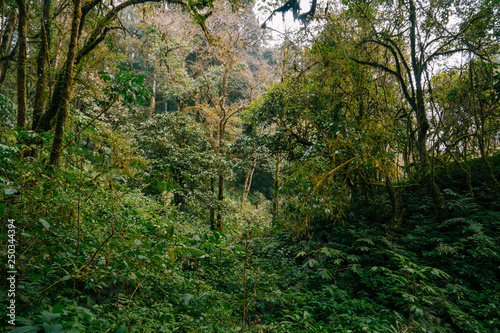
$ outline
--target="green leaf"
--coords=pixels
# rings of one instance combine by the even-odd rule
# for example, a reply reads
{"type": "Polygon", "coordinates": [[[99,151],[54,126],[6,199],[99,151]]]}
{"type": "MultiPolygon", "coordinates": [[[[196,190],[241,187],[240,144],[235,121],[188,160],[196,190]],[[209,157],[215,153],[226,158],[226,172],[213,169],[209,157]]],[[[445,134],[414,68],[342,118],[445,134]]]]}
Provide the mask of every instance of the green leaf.
{"type": "Polygon", "coordinates": [[[79,312],[83,314],[86,319],[90,320],[94,318],[94,314],[88,309],[84,307],[82,307],[78,306],[73,309],[79,312]]]}
{"type": "Polygon", "coordinates": [[[64,333],[81,333],[82,331],[76,328],[73,327],[68,330],[65,330],[64,333]]]}
{"type": "Polygon", "coordinates": [[[308,265],[309,267],[320,266],[320,265],[318,261],[314,259],[311,259],[307,261],[303,266],[304,267],[308,265]]]}
{"type": "MultiPolygon", "coordinates": [[[[64,307],[64,306],[59,303],[58,303],[52,307],[52,312],[55,313],[63,313],[64,307]]],[[[61,279],[64,281],[66,276],[61,279]]],[[[68,274],[67,276],[69,276],[68,274]]]]}
{"type": "Polygon", "coordinates": [[[60,313],[56,313],[56,314],[46,311],[42,311],[41,316],[42,321],[45,323],[54,323],[56,322],[60,319],[61,315],[60,313]]]}
{"type": "Polygon", "coordinates": [[[127,333],[128,331],[127,327],[126,326],[122,324],[123,325],[118,326],[113,332],[114,333],[127,333]]]}
{"type": "Polygon", "coordinates": [[[350,265],[352,271],[357,274],[359,275],[361,272],[360,268],[358,264],[354,264],[350,265]]]}
{"type": "Polygon", "coordinates": [[[43,324],[43,328],[45,333],[62,333],[63,329],[63,327],[61,324],[51,325],[49,323],[45,322],[43,324]]]}
{"type": "Polygon", "coordinates": [[[16,319],[16,323],[18,323],[24,326],[33,326],[34,322],[33,320],[30,320],[26,318],[21,317],[17,317],[16,319]]]}
{"type": "Polygon", "coordinates": [[[296,256],[296,258],[301,256],[305,256],[306,254],[306,252],[302,251],[300,251],[296,256]]]}
{"type": "Polygon", "coordinates": [[[348,255],[347,258],[350,261],[354,262],[358,262],[360,259],[360,257],[356,255],[348,255]]]}
{"type": "Polygon", "coordinates": [[[366,238],[360,238],[362,239],[357,239],[357,242],[364,242],[371,245],[375,245],[374,244],[373,240],[366,238]]]}
{"type": "Polygon", "coordinates": [[[39,222],[47,229],[49,229],[51,227],[49,223],[44,219],[39,219],[39,222]]]}
{"type": "Polygon", "coordinates": [[[324,268],[320,268],[318,271],[319,276],[323,279],[327,280],[331,280],[332,276],[331,272],[328,269],[324,268]]]}

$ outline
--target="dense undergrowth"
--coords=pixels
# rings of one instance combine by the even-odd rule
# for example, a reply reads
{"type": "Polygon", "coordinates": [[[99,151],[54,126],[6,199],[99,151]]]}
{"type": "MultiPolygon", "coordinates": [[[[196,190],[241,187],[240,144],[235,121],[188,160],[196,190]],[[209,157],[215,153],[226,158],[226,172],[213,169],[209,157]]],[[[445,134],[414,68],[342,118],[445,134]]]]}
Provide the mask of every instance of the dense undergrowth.
{"type": "MultiPolygon", "coordinates": [[[[419,332],[500,332],[500,203],[497,192],[490,188],[483,164],[477,161],[438,172],[436,176],[443,190],[443,206],[436,208],[426,190],[400,184],[399,191],[404,209],[401,221],[394,220],[388,194],[382,189],[370,199],[355,201],[346,212],[344,224],[315,220],[307,235],[298,237],[277,223],[272,227],[268,200],[255,193],[246,207],[240,208],[236,187],[227,201],[225,233],[210,230],[207,208],[189,201],[189,213],[179,212],[170,206],[168,195],[147,194],[148,177],[144,161],[126,152],[127,142],[110,134],[111,149],[95,147],[91,150],[78,145],[68,152],[66,167],[49,169],[41,158],[26,157],[26,146],[16,144],[18,138],[12,137],[3,144],[0,159],[1,171],[2,263],[6,264],[7,219],[15,219],[17,245],[16,332],[419,332]],[[471,182],[469,187],[462,170],[469,170],[471,182]]],[[[500,177],[499,154],[490,159],[492,170],[500,177]]],[[[2,304],[7,304],[7,286],[3,284],[0,295],[2,304]]],[[[5,307],[0,310],[1,319],[8,318],[5,307]]],[[[8,330],[10,326],[4,322],[0,330],[8,330]]],[[[2,280],[6,280],[6,270],[2,270],[2,280]]]]}

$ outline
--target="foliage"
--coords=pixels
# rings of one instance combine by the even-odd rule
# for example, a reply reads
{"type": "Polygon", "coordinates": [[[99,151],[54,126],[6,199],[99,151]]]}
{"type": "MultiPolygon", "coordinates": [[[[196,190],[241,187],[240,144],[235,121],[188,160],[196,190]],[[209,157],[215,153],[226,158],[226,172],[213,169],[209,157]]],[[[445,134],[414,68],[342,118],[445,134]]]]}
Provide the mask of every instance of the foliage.
{"type": "MultiPolygon", "coordinates": [[[[29,3],[26,108],[33,127],[15,126],[22,112],[22,85],[12,70],[16,52],[16,4],[2,1],[0,53],[0,255],[4,269],[0,277],[6,280],[10,262],[8,222],[15,223],[16,326],[1,322],[0,331],[21,332],[500,332],[500,220],[498,127],[498,66],[493,55],[498,51],[498,2],[421,2],[344,1],[333,9],[313,2],[310,12],[298,16],[307,26],[295,36],[288,35],[280,48],[266,45],[253,12],[241,2],[189,1],[181,5],[147,5],[136,2],[84,1],[78,25],[78,3],[55,0],[29,3]],[[430,68],[455,52],[471,55],[455,68],[430,68]],[[65,31],[78,32],[74,64],[60,51],[71,48],[65,31]],[[74,70],[74,84],[63,85],[64,68],[74,70]],[[47,163],[56,150],[60,163],[47,163]],[[40,127],[35,123],[37,111],[43,112],[40,127]]],[[[0,303],[9,303],[9,284],[1,284],[0,303]]],[[[299,3],[288,0],[272,13],[285,12],[299,3]]],[[[7,308],[1,308],[0,316],[7,318],[7,308]]]]}

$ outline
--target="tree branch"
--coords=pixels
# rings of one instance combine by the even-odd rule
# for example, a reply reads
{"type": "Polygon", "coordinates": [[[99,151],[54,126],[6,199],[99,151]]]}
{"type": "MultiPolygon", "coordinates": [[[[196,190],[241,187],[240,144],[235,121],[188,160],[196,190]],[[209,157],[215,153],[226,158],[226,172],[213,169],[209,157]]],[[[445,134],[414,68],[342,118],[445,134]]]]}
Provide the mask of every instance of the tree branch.
{"type": "Polygon", "coordinates": [[[380,69],[392,75],[398,79],[400,81],[402,90],[405,97],[412,107],[414,110],[416,107],[415,100],[413,96],[410,96],[410,95],[407,88],[407,84],[404,80],[400,73],[398,73],[395,71],[383,65],[373,62],[362,61],[354,58],[348,58],[351,60],[359,64],[366,65],[376,68],[380,69]]]}

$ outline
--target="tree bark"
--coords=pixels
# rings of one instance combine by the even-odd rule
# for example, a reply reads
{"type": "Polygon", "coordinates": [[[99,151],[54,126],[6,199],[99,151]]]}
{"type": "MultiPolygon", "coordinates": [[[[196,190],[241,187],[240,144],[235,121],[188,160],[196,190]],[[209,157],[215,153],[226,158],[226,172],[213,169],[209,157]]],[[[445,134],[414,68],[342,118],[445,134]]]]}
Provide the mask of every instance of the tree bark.
{"type": "Polygon", "coordinates": [[[56,126],[53,144],[52,146],[49,164],[59,166],[63,145],[63,140],[65,123],[68,115],[68,106],[72,91],[73,77],[73,73],[76,53],[77,51],[79,26],[82,15],[81,7],[82,5],[82,0],[74,0],[74,6],[72,18],[71,36],[69,43],[67,56],[64,69],[63,81],[59,83],[62,87],[60,101],[57,111],[56,118],[56,126]]]}
{"type": "MultiPolygon", "coordinates": [[[[489,176],[495,189],[500,189],[500,184],[496,178],[489,162],[487,159],[486,142],[485,138],[487,135],[485,129],[485,116],[484,107],[482,102],[479,96],[477,96],[479,104],[477,107],[473,107],[474,112],[473,114],[476,125],[476,132],[478,143],[480,150],[480,155],[483,162],[487,170],[489,176]]],[[[470,87],[471,91],[476,91],[474,83],[474,68],[472,60],[469,64],[469,77],[470,87]]]]}
{"type": "Polygon", "coordinates": [[[416,30],[417,24],[416,9],[414,0],[409,0],[410,40],[410,46],[412,69],[415,80],[414,110],[417,118],[417,140],[416,145],[419,155],[418,181],[421,182],[427,179],[429,180],[428,186],[436,206],[437,207],[441,206],[443,202],[442,195],[440,190],[436,183],[434,175],[434,169],[429,164],[427,146],[427,136],[430,125],[427,117],[424,96],[424,92],[422,86],[422,75],[425,69],[425,63],[417,54],[417,41],[416,30]]]}
{"type": "Polygon", "coordinates": [[[153,88],[153,93],[151,98],[150,111],[148,117],[150,119],[155,112],[156,102],[155,96],[156,98],[156,92],[157,74],[156,69],[154,69],[153,79],[152,90],[153,88]]]}
{"type": "MultiPolygon", "coordinates": [[[[13,38],[15,27],[17,23],[18,17],[18,10],[19,9],[15,8],[10,11],[2,38],[0,46],[0,59],[8,56],[8,52],[11,46],[13,38]]],[[[0,61],[0,87],[5,80],[7,70],[8,62],[7,58],[0,61]]]]}
{"type": "Polygon", "coordinates": [[[242,207],[245,206],[246,202],[250,189],[252,182],[253,175],[256,167],[256,160],[254,160],[254,161],[251,168],[247,170],[245,180],[242,198],[242,204],[241,202],[242,207]]]}
{"type": "Polygon", "coordinates": [[[280,174],[281,156],[281,152],[278,152],[276,157],[276,161],[274,177],[274,183],[273,198],[272,205],[273,219],[273,223],[275,223],[277,219],[277,216],[279,208],[279,192],[280,180],[279,182],[280,174]]]}
{"type": "MultiPolygon", "coordinates": [[[[218,182],[218,204],[217,219],[217,223],[219,231],[223,231],[223,219],[222,214],[224,195],[224,182],[225,184],[224,171],[219,169],[218,182]]],[[[225,116],[220,120],[219,127],[219,132],[218,153],[223,157],[224,151],[223,143],[225,134],[225,116]]]]}
{"type": "Polygon", "coordinates": [[[17,122],[17,126],[21,128],[25,128],[27,107],[26,98],[26,74],[27,52],[27,10],[25,2],[22,0],[15,0],[19,11],[18,34],[18,52],[17,83],[17,122]]]}
{"type": "Polygon", "coordinates": [[[417,120],[418,128],[417,144],[416,144],[419,155],[419,162],[421,174],[425,174],[428,169],[428,157],[426,145],[427,137],[427,133],[429,128],[429,124],[426,113],[425,106],[424,95],[422,87],[422,80],[423,64],[419,60],[417,54],[417,45],[416,28],[417,24],[416,11],[414,0],[409,0],[409,5],[410,13],[409,11],[410,31],[410,45],[412,69],[415,79],[416,92],[415,101],[415,112],[417,120]]]}
{"type": "Polygon", "coordinates": [[[37,60],[37,77],[36,90],[34,102],[34,106],[32,126],[32,130],[36,129],[42,115],[46,102],[46,96],[45,96],[47,77],[47,67],[49,59],[50,39],[50,14],[51,0],[44,0],[43,2],[40,37],[40,48],[37,60]]]}

